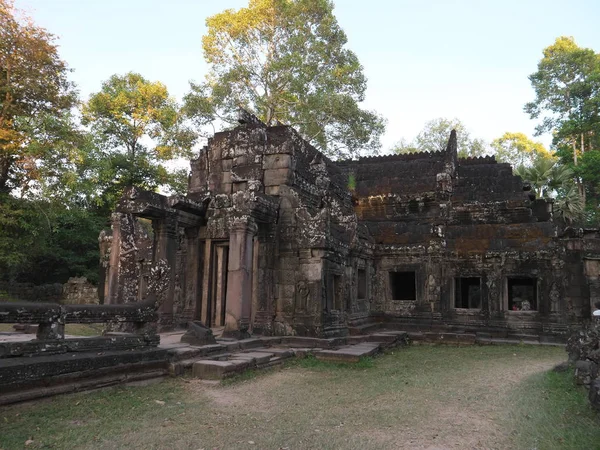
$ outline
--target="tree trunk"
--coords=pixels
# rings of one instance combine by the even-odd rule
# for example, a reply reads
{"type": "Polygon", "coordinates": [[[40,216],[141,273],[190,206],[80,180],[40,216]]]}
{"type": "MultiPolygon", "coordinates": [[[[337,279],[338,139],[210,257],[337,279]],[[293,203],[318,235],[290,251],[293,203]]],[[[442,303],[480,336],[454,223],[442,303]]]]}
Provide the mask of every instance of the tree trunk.
{"type": "Polygon", "coordinates": [[[10,164],[11,166],[11,161],[5,158],[0,158],[0,193],[9,193],[10,189],[8,185],[9,172],[10,164]]]}
{"type": "MultiPolygon", "coordinates": [[[[586,198],[585,193],[585,189],[583,184],[581,180],[577,176],[576,183],[579,194],[582,200],[583,205],[585,208],[585,202],[586,198]]],[[[573,154],[574,165],[577,166],[578,164],[577,152],[576,143],[576,139],[572,140],[573,154]]]]}

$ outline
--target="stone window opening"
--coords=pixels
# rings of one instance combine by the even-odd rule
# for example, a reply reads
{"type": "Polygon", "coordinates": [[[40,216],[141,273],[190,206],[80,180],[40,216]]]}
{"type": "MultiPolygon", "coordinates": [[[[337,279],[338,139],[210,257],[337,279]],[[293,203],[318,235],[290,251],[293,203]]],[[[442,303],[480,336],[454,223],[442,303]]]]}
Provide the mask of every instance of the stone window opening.
{"type": "Polygon", "coordinates": [[[416,272],[412,271],[408,271],[404,272],[389,272],[389,282],[392,298],[392,300],[416,300],[416,272]]]}
{"type": "Polygon", "coordinates": [[[511,311],[537,311],[537,279],[528,277],[511,277],[507,279],[508,303],[508,309],[511,311]]]}
{"type": "Polygon", "coordinates": [[[419,203],[418,201],[413,199],[414,200],[410,200],[408,204],[408,209],[410,213],[418,213],[419,211],[419,203]]]}
{"type": "Polygon", "coordinates": [[[459,277],[455,279],[455,308],[462,309],[481,309],[481,277],[459,277]]]}
{"type": "Polygon", "coordinates": [[[367,283],[366,270],[364,269],[358,269],[357,274],[357,299],[361,300],[366,299],[367,295],[367,283]]]}

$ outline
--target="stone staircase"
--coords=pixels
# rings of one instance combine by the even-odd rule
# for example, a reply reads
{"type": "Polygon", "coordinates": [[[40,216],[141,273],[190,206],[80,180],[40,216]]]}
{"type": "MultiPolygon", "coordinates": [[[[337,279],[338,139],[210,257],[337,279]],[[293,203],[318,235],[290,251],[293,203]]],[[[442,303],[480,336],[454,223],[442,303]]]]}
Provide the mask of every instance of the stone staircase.
{"type": "Polygon", "coordinates": [[[166,340],[160,347],[167,351],[170,359],[169,372],[174,376],[189,374],[195,378],[210,380],[220,380],[250,370],[263,369],[283,364],[287,359],[312,356],[321,361],[356,363],[362,358],[372,356],[387,348],[403,346],[409,342],[407,333],[400,331],[385,331],[369,335],[325,339],[293,336],[275,337],[259,337],[240,340],[218,339],[216,344],[197,346],[166,340]]]}

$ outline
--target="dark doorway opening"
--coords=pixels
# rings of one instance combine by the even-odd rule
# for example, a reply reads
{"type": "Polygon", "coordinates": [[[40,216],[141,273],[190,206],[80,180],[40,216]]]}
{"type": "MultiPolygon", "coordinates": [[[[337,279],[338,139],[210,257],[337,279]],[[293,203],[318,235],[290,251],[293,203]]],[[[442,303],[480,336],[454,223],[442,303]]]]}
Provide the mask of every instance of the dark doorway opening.
{"type": "Polygon", "coordinates": [[[455,279],[455,308],[474,309],[481,309],[481,279],[478,277],[464,277],[455,279]]]}
{"type": "Polygon", "coordinates": [[[416,272],[389,272],[389,280],[392,297],[393,300],[416,300],[416,272]]]}
{"type": "Polygon", "coordinates": [[[367,285],[366,270],[362,269],[358,269],[357,284],[357,299],[365,299],[367,296],[367,285]]]}
{"type": "Polygon", "coordinates": [[[537,311],[537,278],[519,277],[512,277],[507,279],[508,291],[508,309],[514,311],[537,311]]]}
{"type": "Polygon", "coordinates": [[[229,248],[228,243],[221,243],[217,242],[213,244],[210,264],[211,264],[208,311],[207,310],[208,326],[213,327],[223,326],[225,323],[226,301],[228,269],[228,260],[229,248]]]}

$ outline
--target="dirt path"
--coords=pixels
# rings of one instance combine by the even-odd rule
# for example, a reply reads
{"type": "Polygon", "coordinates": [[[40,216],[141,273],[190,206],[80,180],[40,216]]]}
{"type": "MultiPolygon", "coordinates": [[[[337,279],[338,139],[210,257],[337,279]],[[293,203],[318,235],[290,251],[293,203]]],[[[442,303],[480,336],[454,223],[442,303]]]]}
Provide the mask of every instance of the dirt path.
{"type": "Polygon", "coordinates": [[[212,416],[217,419],[209,429],[215,440],[210,439],[211,444],[223,444],[217,448],[245,448],[249,445],[264,448],[354,448],[427,449],[506,448],[511,431],[505,426],[512,404],[511,393],[515,387],[534,374],[548,370],[565,359],[564,353],[548,349],[530,350],[503,348],[498,349],[416,347],[379,359],[375,368],[361,371],[335,369],[331,370],[288,369],[229,387],[208,386],[195,379],[188,384],[189,395],[209,398],[212,416]]]}

